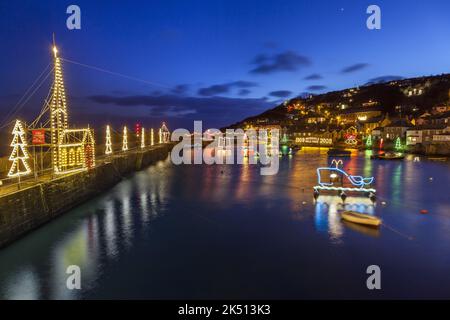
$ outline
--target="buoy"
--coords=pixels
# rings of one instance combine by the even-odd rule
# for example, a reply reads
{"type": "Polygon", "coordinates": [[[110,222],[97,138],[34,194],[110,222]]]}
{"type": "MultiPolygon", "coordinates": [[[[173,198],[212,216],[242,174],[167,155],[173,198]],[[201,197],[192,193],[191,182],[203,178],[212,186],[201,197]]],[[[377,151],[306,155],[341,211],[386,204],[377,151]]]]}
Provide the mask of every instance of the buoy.
{"type": "Polygon", "coordinates": [[[318,190],[314,190],[314,197],[316,200],[319,196],[319,191],[318,190]]]}
{"type": "Polygon", "coordinates": [[[423,209],[419,212],[422,214],[428,214],[428,210],[424,209],[423,209]]]}

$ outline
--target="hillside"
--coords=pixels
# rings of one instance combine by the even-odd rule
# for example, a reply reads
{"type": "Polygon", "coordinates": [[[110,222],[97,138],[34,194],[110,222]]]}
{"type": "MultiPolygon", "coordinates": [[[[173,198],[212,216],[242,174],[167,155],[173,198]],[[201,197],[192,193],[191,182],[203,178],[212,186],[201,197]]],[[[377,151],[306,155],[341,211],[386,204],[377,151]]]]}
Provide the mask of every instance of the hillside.
{"type": "Polygon", "coordinates": [[[290,114],[298,116],[301,109],[305,115],[309,112],[322,112],[326,110],[332,114],[338,115],[345,110],[356,110],[369,107],[376,108],[390,115],[395,115],[400,112],[405,116],[415,117],[431,109],[436,106],[448,104],[450,100],[450,73],[437,76],[431,76],[390,81],[385,83],[369,84],[364,86],[337,91],[330,92],[318,95],[314,95],[304,98],[299,97],[288,100],[272,109],[266,111],[261,114],[250,117],[229,127],[240,127],[245,124],[265,123],[282,124],[290,118],[290,114]]]}

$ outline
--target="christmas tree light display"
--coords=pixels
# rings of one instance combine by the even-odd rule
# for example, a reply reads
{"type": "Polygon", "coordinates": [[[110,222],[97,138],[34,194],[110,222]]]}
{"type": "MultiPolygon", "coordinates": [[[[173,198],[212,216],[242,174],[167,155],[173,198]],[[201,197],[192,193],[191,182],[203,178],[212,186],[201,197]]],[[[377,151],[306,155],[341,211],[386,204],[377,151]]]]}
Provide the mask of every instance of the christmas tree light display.
{"type": "Polygon", "coordinates": [[[106,129],[106,145],[105,154],[107,155],[112,154],[112,146],[110,130],[110,126],[108,125],[106,129]]]}
{"type": "Polygon", "coordinates": [[[25,131],[22,125],[21,121],[17,120],[13,129],[12,133],[14,136],[10,146],[14,148],[9,158],[9,160],[13,162],[9,171],[8,177],[18,177],[27,175],[31,173],[31,170],[27,162],[29,158],[27,147],[26,137],[25,131]]]}
{"type": "Polygon", "coordinates": [[[145,128],[142,128],[141,131],[141,147],[142,149],[145,148],[145,128]]]}
{"type": "Polygon", "coordinates": [[[394,148],[398,151],[402,150],[403,149],[403,145],[402,145],[400,137],[397,137],[396,141],[395,142],[395,146],[394,148]]]}
{"type": "Polygon", "coordinates": [[[127,151],[128,149],[127,132],[127,127],[125,126],[123,130],[123,138],[122,151],[127,151]]]}
{"type": "Polygon", "coordinates": [[[373,136],[369,135],[366,141],[366,147],[371,148],[373,145],[372,137],[373,136]]]}

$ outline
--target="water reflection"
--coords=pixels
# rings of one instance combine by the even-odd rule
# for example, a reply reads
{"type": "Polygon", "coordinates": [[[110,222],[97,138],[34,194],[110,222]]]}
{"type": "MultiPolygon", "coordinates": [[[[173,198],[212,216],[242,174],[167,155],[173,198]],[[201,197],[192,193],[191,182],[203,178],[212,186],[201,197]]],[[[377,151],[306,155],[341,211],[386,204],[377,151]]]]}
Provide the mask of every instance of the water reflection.
{"type": "MultiPolygon", "coordinates": [[[[374,215],[374,206],[370,199],[363,197],[351,197],[347,198],[345,204],[339,196],[321,195],[317,200],[315,204],[315,224],[316,230],[322,233],[327,233],[333,243],[337,244],[341,243],[341,239],[345,231],[345,225],[341,219],[340,211],[352,211],[374,215]]],[[[364,229],[353,226],[352,230],[364,229]]]]}
{"type": "Polygon", "coordinates": [[[97,279],[102,276],[103,269],[110,261],[114,261],[125,251],[130,249],[144,235],[136,232],[139,226],[147,224],[163,210],[169,198],[168,193],[171,185],[170,174],[166,172],[171,163],[165,162],[145,172],[138,173],[135,179],[130,179],[122,182],[100,199],[93,200],[76,209],[71,213],[56,220],[30,234],[24,240],[16,243],[0,252],[0,299],[71,299],[80,298],[80,290],[67,290],[66,283],[68,275],[66,271],[70,265],[80,266],[82,277],[82,292],[88,291],[96,286],[97,279]]]}
{"type": "Polygon", "coordinates": [[[345,204],[334,194],[323,193],[314,203],[312,187],[317,184],[316,168],[329,164],[326,149],[303,150],[291,158],[280,157],[280,172],[275,176],[260,176],[259,165],[177,166],[162,162],[130,177],[103,195],[75,209],[0,251],[0,298],[59,299],[86,298],[155,298],[166,299],[254,297],[279,298],[343,297],[342,284],[345,280],[345,298],[361,298],[361,280],[354,275],[372,263],[388,266],[390,287],[382,291],[392,297],[423,296],[450,297],[450,278],[447,271],[450,264],[450,206],[447,189],[450,182],[450,172],[448,164],[406,161],[402,162],[374,161],[364,155],[343,161],[352,174],[374,176],[378,199],[388,204],[374,206],[368,198],[349,194],[345,204]],[[379,215],[387,224],[404,234],[413,235],[415,240],[411,241],[386,228],[379,231],[341,221],[339,210],[349,210],[379,215]],[[80,292],[66,290],[66,268],[73,264],[80,265],[82,272],[82,288],[80,292]],[[408,270],[419,271],[427,275],[426,286],[403,289],[411,280],[405,272],[405,263],[408,270]],[[417,213],[424,207],[431,213],[426,216],[417,213]],[[324,267],[329,277],[322,283],[324,267]],[[434,286],[442,291],[431,292],[434,286]],[[328,282],[337,278],[341,282],[328,282]]]}

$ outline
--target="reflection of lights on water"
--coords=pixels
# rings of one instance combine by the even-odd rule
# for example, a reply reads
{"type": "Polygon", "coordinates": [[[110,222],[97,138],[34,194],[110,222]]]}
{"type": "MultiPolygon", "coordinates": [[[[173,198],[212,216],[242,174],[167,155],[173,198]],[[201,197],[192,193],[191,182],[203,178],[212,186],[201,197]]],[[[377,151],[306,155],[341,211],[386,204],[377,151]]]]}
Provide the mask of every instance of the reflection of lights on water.
{"type": "Polygon", "coordinates": [[[38,283],[36,277],[36,273],[29,269],[24,269],[14,274],[14,278],[12,276],[6,284],[6,288],[7,294],[5,298],[9,300],[36,300],[41,298],[38,292],[38,283]]]}
{"type": "Polygon", "coordinates": [[[362,213],[374,214],[374,206],[369,198],[361,197],[348,197],[345,204],[342,201],[340,197],[336,196],[321,195],[316,203],[315,212],[315,223],[316,229],[320,232],[327,232],[330,236],[331,240],[336,241],[340,239],[344,232],[344,228],[339,211],[344,210],[354,211],[362,213]]]}
{"type": "Polygon", "coordinates": [[[114,210],[114,202],[110,199],[105,206],[105,211],[104,224],[106,249],[108,257],[112,257],[117,254],[116,233],[115,213],[114,210]]]}

